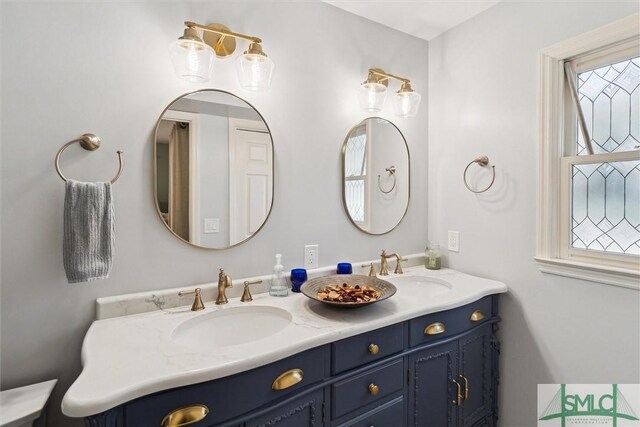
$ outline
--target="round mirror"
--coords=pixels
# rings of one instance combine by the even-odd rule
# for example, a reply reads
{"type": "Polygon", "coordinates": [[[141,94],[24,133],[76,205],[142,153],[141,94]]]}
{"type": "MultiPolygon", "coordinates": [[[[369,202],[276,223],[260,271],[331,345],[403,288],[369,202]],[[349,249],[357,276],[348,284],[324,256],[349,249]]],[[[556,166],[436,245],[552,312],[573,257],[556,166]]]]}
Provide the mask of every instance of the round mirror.
{"type": "Polygon", "coordinates": [[[167,228],[176,236],[186,242],[199,247],[214,249],[224,249],[245,242],[261,229],[270,213],[273,199],[273,143],[269,128],[261,115],[247,102],[228,92],[206,89],[184,95],[173,101],[163,112],[156,125],[154,148],[154,177],[156,208],[167,228]]]}
{"type": "Polygon", "coordinates": [[[404,217],[408,208],[410,193],[410,163],[408,147],[403,135],[394,124],[382,118],[372,117],[364,120],[352,128],[345,139],[342,149],[342,174],[343,202],[346,213],[354,225],[366,233],[377,235],[388,233],[396,227],[404,217]]]}

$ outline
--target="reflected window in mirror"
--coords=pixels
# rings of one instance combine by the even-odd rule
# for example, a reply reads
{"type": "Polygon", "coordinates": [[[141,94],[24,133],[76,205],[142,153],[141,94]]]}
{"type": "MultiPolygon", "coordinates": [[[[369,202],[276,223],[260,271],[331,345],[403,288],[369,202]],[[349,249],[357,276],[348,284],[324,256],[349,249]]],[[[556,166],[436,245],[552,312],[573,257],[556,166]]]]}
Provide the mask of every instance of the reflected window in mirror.
{"type": "Polygon", "coordinates": [[[368,189],[366,180],[367,148],[367,125],[363,124],[352,131],[349,136],[346,144],[345,155],[345,196],[348,212],[353,221],[362,226],[366,227],[368,217],[367,200],[368,189]]]}
{"type": "Polygon", "coordinates": [[[156,207],[166,227],[176,236],[186,242],[196,246],[214,249],[222,249],[242,243],[259,231],[266,221],[271,209],[273,197],[273,144],[268,126],[262,117],[250,104],[230,93],[216,90],[202,90],[179,97],[167,107],[157,122],[154,149],[154,176],[156,207]]]}
{"type": "Polygon", "coordinates": [[[408,147],[403,135],[395,125],[389,121],[381,118],[373,117],[364,120],[353,127],[346,137],[342,149],[342,181],[343,203],[346,213],[353,224],[362,231],[376,235],[388,233],[400,223],[407,211],[410,193],[410,164],[408,147]]]}

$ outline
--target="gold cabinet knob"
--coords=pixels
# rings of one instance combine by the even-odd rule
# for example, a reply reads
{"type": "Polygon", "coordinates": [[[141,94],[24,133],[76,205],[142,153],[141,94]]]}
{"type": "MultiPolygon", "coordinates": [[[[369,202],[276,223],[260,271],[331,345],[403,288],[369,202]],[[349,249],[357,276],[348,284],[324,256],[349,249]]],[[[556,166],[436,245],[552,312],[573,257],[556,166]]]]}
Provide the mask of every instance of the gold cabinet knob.
{"type": "Polygon", "coordinates": [[[485,317],[484,313],[480,310],[476,310],[471,314],[470,319],[470,320],[474,322],[478,322],[484,319],[485,317]]]}
{"type": "Polygon", "coordinates": [[[436,322],[427,326],[424,330],[424,334],[427,335],[435,335],[439,334],[444,333],[446,329],[444,324],[440,322],[436,322]]]}
{"type": "Polygon", "coordinates": [[[378,354],[379,350],[379,346],[373,343],[368,346],[368,350],[370,354],[374,355],[378,354]]]}
{"type": "Polygon", "coordinates": [[[208,407],[202,404],[194,404],[177,409],[166,415],[161,422],[161,427],[177,427],[186,426],[201,421],[208,415],[209,411],[208,407]]]}
{"type": "Polygon", "coordinates": [[[302,381],[304,377],[303,370],[295,368],[297,369],[292,369],[285,372],[280,375],[273,381],[272,386],[272,390],[283,390],[289,388],[302,381]]]}
{"type": "Polygon", "coordinates": [[[371,383],[368,387],[369,392],[373,395],[377,395],[378,394],[380,390],[379,386],[373,383],[371,383]]]}

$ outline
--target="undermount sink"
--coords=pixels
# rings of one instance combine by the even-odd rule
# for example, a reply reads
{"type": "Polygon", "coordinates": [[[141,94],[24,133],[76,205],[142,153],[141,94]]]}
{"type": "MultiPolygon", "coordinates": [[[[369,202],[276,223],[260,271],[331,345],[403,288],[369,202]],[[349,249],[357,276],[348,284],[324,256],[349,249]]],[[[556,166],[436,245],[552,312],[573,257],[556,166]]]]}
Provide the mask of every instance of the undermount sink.
{"type": "Polygon", "coordinates": [[[451,285],[448,283],[437,278],[421,276],[396,276],[385,279],[398,286],[401,286],[409,284],[420,286],[420,294],[427,296],[432,296],[444,293],[451,290],[451,285]]]}
{"type": "Polygon", "coordinates": [[[217,348],[242,344],[255,341],[275,334],[291,324],[292,317],[289,312],[281,308],[264,306],[253,306],[249,307],[235,307],[222,309],[191,318],[178,325],[172,333],[172,340],[177,344],[204,351],[217,348]]]}

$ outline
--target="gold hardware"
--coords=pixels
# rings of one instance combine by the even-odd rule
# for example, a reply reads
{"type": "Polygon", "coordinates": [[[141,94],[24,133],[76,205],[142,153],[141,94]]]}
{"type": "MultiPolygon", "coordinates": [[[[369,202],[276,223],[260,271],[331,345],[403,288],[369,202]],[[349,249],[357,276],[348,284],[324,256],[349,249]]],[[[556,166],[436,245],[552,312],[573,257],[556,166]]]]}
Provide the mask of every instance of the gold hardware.
{"type": "Polygon", "coordinates": [[[436,322],[427,326],[424,330],[424,334],[427,335],[435,335],[439,334],[444,333],[446,329],[444,324],[440,322],[436,322]]]}
{"type": "MultiPolygon", "coordinates": [[[[100,148],[101,142],[100,138],[96,134],[87,133],[78,138],[68,142],[59,149],[55,157],[55,162],[54,162],[56,171],[63,181],[67,182],[67,178],[61,172],[59,161],[64,150],[74,143],[79,143],[82,148],[89,151],[94,151],[100,148]]],[[[123,167],[123,161],[122,157],[123,151],[117,149],[117,153],[119,162],[119,168],[115,176],[110,182],[115,183],[122,173],[123,167]]]]}
{"type": "Polygon", "coordinates": [[[410,85],[410,80],[405,78],[394,75],[386,72],[381,69],[377,68],[372,68],[368,70],[368,75],[367,80],[362,84],[373,83],[378,83],[383,85],[388,86],[388,79],[393,79],[402,82],[402,87],[406,84],[409,86],[409,91],[412,91],[410,85]]]}
{"type": "Polygon", "coordinates": [[[226,296],[226,288],[232,288],[232,279],[224,273],[224,271],[221,267],[219,270],[218,291],[218,295],[215,304],[220,305],[228,303],[228,300],[226,296]]]}
{"type": "Polygon", "coordinates": [[[401,261],[405,260],[400,255],[396,254],[396,267],[394,271],[395,274],[403,274],[403,271],[401,265],[401,261]]]}
{"type": "Polygon", "coordinates": [[[462,403],[463,396],[461,390],[461,385],[455,380],[451,380],[456,384],[457,388],[457,399],[452,401],[452,403],[458,405],[459,407],[462,403]]]}
{"type": "Polygon", "coordinates": [[[166,415],[161,422],[161,427],[175,427],[186,426],[201,421],[208,415],[209,411],[208,407],[202,404],[195,404],[189,406],[183,407],[175,410],[166,415]]]}
{"type": "Polygon", "coordinates": [[[376,272],[373,261],[370,265],[370,270],[368,275],[371,277],[378,277],[376,276],[376,272]]]}
{"type": "Polygon", "coordinates": [[[301,382],[304,378],[304,374],[302,370],[295,368],[297,369],[292,369],[285,372],[280,375],[273,381],[272,386],[272,390],[283,390],[291,387],[301,382]]]}
{"type": "Polygon", "coordinates": [[[477,194],[482,193],[488,190],[494,184],[496,175],[495,174],[495,166],[492,166],[492,175],[493,173],[492,179],[488,186],[482,190],[474,190],[468,185],[466,175],[469,168],[473,163],[477,163],[480,167],[485,167],[489,164],[489,160],[487,156],[483,155],[483,156],[477,158],[473,160],[468,164],[464,170],[463,175],[464,184],[468,190],[472,192],[477,194]]]}
{"type": "Polygon", "coordinates": [[[205,307],[202,301],[201,296],[201,288],[197,288],[193,291],[181,291],[177,294],[180,296],[192,294],[196,294],[195,295],[194,301],[191,308],[191,311],[199,311],[204,309],[205,307]]]}
{"type": "Polygon", "coordinates": [[[379,386],[372,383],[368,386],[368,388],[369,392],[373,395],[377,395],[378,394],[380,390],[379,386]]]}
{"type": "Polygon", "coordinates": [[[484,313],[480,310],[476,310],[471,314],[470,319],[471,321],[476,322],[483,320],[485,317],[484,313]]]}
{"type": "Polygon", "coordinates": [[[373,261],[372,263],[368,264],[362,264],[361,266],[362,268],[369,267],[370,267],[368,275],[370,277],[377,277],[376,272],[373,261]]]}
{"type": "Polygon", "coordinates": [[[385,169],[385,171],[389,173],[393,179],[393,184],[391,188],[387,191],[383,190],[380,182],[381,178],[381,175],[378,175],[378,186],[381,192],[385,194],[387,194],[391,193],[394,189],[396,185],[396,170],[395,166],[391,166],[385,169]]]}
{"type": "Polygon", "coordinates": [[[203,30],[203,41],[213,48],[218,57],[225,57],[230,55],[235,51],[236,45],[235,39],[247,40],[250,44],[248,50],[243,53],[248,54],[252,54],[266,56],[262,50],[261,45],[262,41],[260,38],[233,32],[227,27],[221,24],[215,23],[204,25],[189,21],[185,21],[184,24],[187,28],[193,30],[197,33],[196,29],[203,30]]]}
{"type": "Polygon", "coordinates": [[[404,274],[401,266],[401,262],[402,258],[399,254],[395,253],[391,254],[387,254],[384,249],[381,254],[381,267],[380,274],[385,276],[389,274],[388,271],[388,264],[387,259],[394,257],[396,258],[396,267],[394,271],[395,274],[404,274]]]}
{"type": "Polygon", "coordinates": [[[462,374],[460,374],[459,377],[463,379],[464,383],[464,399],[467,400],[469,395],[469,390],[468,381],[466,377],[462,374]]]}
{"type": "Polygon", "coordinates": [[[262,280],[256,280],[254,281],[244,281],[244,289],[243,294],[241,298],[241,302],[248,302],[253,300],[252,296],[249,289],[249,285],[262,283],[262,280]]]}
{"type": "Polygon", "coordinates": [[[374,355],[378,354],[379,350],[379,346],[373,343],[368,346],[368,350],[370,354],[374,355]]]}

